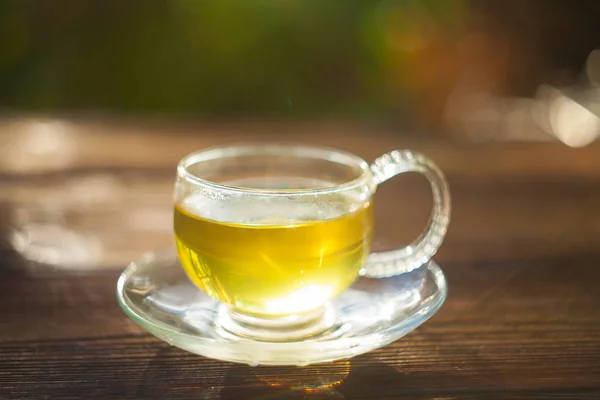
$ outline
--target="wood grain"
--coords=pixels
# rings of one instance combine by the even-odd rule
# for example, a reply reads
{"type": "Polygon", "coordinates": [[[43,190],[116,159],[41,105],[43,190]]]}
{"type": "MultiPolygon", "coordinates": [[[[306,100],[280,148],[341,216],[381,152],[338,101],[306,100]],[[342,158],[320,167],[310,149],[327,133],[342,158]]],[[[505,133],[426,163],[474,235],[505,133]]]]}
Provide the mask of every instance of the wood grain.
{"type": "MultiPolygon", "coordinates": [[[[36,166],[3,162],[0,171],[0,299],[0,399],[86,398],[306,399],[600,399],[600,148],[596,145],[578,151],[550,143],[477,146],[432,139],[421,141],[356,130],[347,135],[331,126],[302,127],[268,126],[263,129],[230,125],[148,129],[134,125],[86,124],[76,121],[66,123],[77,148],[71,162],[58,165],[50,157],[36,166]],[[145,250],[171,245],[170,220],[173,165],[180,156],[197,146],[238,139],[241,131],[254,140],[270,140],[274,130],[286,131],[289,138],[346,148],[369,159],[394,147],[412,147],[431,155],[447,173],[451,185],[454,207],[451,228],[437,259],[447,275],[450,296],[438,314],[412,334],[388,346],[348,361],[302,368],[249,367],[207,359],[178,350],[144,332],[121,312],[113,296],[116,280],[125,263],[145,250]],[[27,261],[13,249],[14,227],[25,219],[50,217],[57,223],[94,237],[102,244],[102,253],[87,265],[46,265],[27,261]],[[335,386],[309,392],[282,387],[283,380],[297,386],[327,382],[335,386]]],[[[425,222],[431,203],[427,186],[419,177],[408,176],[382,185],[376,199],[377,248],[390,248],[411,240],[425,222]]],[[[8,143],[17,143],[18,123],[4,121],[14,132],[0,138],[0,149],[6,154],[8,143]]]]}

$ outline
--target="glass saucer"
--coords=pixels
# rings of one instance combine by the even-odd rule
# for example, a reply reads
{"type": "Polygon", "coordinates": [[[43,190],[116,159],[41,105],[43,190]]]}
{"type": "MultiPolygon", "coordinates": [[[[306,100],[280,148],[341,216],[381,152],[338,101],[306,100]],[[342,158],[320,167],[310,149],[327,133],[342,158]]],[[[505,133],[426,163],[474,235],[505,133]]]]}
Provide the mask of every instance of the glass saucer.
{"type": "Polygon", "coordinates": [[[175,346],[196,354],[216,359],[253,365],[295,365],[299,366],[353,357],[386,345],[404,336],[419,326],[434,314],[444,302],[447,292],[445,278],[439,266],[432,261],[409,273],[384,279],[358,278],[352,286],[328,304],[327,308],[333,317],[333,325],[327,332],[301,341],[268,342],[251,339],[232,338],[222,334],[219,315],[222,304],[205,294],[188,280],[174,253],[146,253],[139,262],[132,262],[120,276],[117,285],[118,302],[129,317],[149,332],[175,346]]]}

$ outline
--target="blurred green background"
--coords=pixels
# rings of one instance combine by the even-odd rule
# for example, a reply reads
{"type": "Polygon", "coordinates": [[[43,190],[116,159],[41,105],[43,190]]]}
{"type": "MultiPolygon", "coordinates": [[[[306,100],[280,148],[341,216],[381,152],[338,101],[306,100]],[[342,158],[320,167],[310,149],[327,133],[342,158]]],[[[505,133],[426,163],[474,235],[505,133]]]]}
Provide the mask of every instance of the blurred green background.
{"type": "Polygon", "coordinates": [[[207,117],[232,116],[344,116],[401,121],[412,119],[435,122],[441,118],[448,96],[465,76],[483,90],[499,94],[531,92],[541,82],[574,77],[598,41],[596,17],[600,8],[592,2],[541,1],[392,0],[378,1],[348,0],[129,0],[63,0],[45,1],[1,0],[0,5],[0,109],[51,112],[96,110],[140,114],[188,114],[207,117]]]}

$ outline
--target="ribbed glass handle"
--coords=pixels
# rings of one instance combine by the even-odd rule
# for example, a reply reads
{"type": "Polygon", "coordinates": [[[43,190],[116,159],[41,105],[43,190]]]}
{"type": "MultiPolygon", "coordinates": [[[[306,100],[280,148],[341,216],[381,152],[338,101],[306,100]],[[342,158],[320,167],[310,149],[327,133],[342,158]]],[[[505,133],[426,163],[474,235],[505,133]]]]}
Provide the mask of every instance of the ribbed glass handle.
{"type": "Polygon", "coordinates": [[[431,259],[440,247],[446,233],[450,218],[451,203],[448,185],[441,171],[433,162],[423,155],[409,150],[397,150],[381,156],[370,166],[374,176],[374,180],[377,185],[399,174],[407,172],[417,172],[423,174],[430,181],[433,197],[433,210],[426,228],[413,243],[406,247],[400,249],[370,254],[365,266],[361,271],[361,275],[374,278],[382,278],[409,272],[421,266],[431,259]]]}

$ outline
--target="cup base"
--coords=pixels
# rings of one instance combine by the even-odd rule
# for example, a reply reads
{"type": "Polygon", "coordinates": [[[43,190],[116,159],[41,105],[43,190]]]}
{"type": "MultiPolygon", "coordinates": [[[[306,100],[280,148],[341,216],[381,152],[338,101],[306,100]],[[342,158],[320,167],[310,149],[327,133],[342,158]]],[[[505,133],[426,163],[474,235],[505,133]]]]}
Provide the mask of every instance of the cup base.
{"type": "Polygon", "coordinates": [[[447,290],[444,274],[433,260],[408,273],[384,279],[358,278],[352,286],[321,308],[303,314],[274,318],[260,318],[254,315],[249,315],[217,301],[200,290],[187,278],[174,253],[148,253],[138,262],[131,263],[121,275],[117,284],[117,298],[122,308],[130,318],[151,333],[173,345],[193,353],[225,361],[244,363],[251,365],[293,365],[300,366],[349,358],[386,345],[406,335],[432,316],[444,302],[447,290]]]}
{"type": "Polygon", "coordinates": [[[334,335],[338,329],[334,329],[335,316],[330,303],[326,305],[305,313],[273,317],[268,316],[262,317],[246,313],[228,305],[220,304],[217,319],[215,326],[217,334],[225,339],[235,341],[243,341],[252,340],[266,342],[287,342],[320,339],[334,335]]]}

